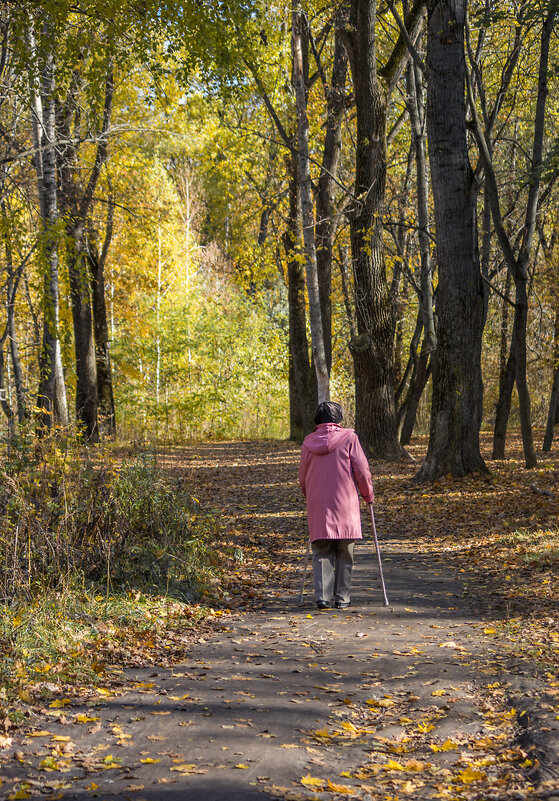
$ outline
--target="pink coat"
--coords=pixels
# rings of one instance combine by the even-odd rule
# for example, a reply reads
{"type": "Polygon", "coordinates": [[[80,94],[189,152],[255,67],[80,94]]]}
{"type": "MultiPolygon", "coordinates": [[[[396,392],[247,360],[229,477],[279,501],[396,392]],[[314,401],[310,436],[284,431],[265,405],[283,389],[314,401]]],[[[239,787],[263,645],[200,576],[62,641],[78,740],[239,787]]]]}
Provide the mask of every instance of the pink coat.
{"type": "Polygon", "coordinates": [[[367,460],[356,433],[335,423],[325,423],[317,426],[314,432],[308,435],[303,442],[299,471],[299,481],[307,502],[307,516],[310,542],[320,539],[362,539],[358,488],[367,504],[373,502],[374,494],[371,476],[367,460]]]}

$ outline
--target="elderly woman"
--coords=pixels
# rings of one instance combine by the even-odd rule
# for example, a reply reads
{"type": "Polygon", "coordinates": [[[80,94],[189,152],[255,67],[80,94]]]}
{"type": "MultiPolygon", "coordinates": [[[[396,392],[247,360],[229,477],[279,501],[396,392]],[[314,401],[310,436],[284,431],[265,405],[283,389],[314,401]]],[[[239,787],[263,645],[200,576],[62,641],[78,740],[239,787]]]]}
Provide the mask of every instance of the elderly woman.
{"type": "Polygon", "coordinates": [[[328,401],[320,404],[315,415],[315,431],[307,436],[303,442],[299,471],[299,481],[307,502],[307,515],[309,534],[313,556],[313,569],[316,605],[320,609],[331,609],[332,601],[337,609],[350,606],[350,591],[354,545],[355,541],[362,538],[360,511],[359,491],[366,503],[371,504],[374,499],[373,485],[367,460],[356,433],[351,429],[342,428],[340,424],[343,417],[342,407],[337,403],[328,401]]]}

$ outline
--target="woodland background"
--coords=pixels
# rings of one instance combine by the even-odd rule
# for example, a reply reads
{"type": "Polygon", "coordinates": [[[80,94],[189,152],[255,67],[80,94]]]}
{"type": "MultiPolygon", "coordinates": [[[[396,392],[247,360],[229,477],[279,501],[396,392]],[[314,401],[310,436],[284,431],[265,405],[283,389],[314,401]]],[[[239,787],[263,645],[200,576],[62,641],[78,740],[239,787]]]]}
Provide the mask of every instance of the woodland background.
{"type": "Polygon", "coordinates": [[[119,434],[122,439],[181,441],[199,437],[301,437],[310,427],[317,398],[328,392],[343,403],[372,457],[399,456],[413,431],[428,431],[432,364],[439,349],[438,406],[467,397],[461,422],[450,422],[445,446],[439,446],[438,463],[425,476],[483,468],[471,452],[479,429],[495,428],[494,456],[503,457],[508,417],[522,424],[527,464],[535,463],[531,428],[547,426],[546,450],[557,418],[559,306],[557,299],[556,3],[3,3],[2,11],[1,219],[4,322],[2,333],[1,400],[11,438],[36,425],[80,426],[86,441],[119,434]],[[445,150],[442,169],[454,164],[462,206],[450,202],[451,179],[432,161],[445,150]],[[453,33],[438,56],[434,46],[441,25],[453,33]],[[463,453],[454,465],[439,448],[463,453]],[[471,353],[482,372],[460,361],[471,353]]]}

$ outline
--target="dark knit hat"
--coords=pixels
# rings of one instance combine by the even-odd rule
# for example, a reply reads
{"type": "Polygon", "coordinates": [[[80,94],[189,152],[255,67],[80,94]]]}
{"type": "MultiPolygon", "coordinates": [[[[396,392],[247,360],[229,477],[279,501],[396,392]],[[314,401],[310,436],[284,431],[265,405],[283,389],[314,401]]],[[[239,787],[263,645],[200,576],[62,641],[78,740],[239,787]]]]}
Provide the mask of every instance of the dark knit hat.
{"type": "Polygon", "coordinates": [[[328,401],[320,404],[316,411],[314,421],[315,425],[326,423],[334,423],[339,424],[343,418],[343,411],[341,405],[335,402],[328,401]]]}

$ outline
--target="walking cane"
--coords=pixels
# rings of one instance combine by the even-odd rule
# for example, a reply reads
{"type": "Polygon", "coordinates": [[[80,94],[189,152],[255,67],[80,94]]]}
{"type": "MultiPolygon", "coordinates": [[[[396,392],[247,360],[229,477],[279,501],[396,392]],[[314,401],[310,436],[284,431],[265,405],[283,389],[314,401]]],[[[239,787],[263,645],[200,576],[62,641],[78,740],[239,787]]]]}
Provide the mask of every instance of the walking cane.
{"type": "Polygon", "coordinates": [[[380,576],[381,580],[384,597],[384,606],[386,607],[390,606],[387,596],[383,574],[380,550],[377,537],[375,521],[373,509],[373,505],[371,502],[370,507],[372,526],[372,528],[375,544],[379,567],[380,576]]]}
{"type": "Polygon", "coordinates": [[[306,556],[303,579],[302,581],[301,588],[298,600],[298,605],[301,606],[302,604],[303,593],[306,580],[310,556],[311,545],[309,540],[308,542],[306,556]]]}

